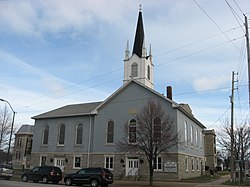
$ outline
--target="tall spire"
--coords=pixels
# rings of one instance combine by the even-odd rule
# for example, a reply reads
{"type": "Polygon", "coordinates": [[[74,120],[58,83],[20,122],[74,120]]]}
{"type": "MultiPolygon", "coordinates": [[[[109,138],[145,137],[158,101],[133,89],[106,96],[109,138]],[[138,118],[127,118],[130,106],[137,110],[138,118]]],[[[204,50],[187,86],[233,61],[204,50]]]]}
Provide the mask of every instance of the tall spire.
{"type": "Polygon", "coordinates": [[[143,52],[142,52],[144,45],[143,47],[144,43],[144,30],[143,25],[142,12],[141,5],[140,5],[138,18],[136,31],[134,43],[133,50],[133,54],[135,54],[139,57],[141,58],[143,56],[143,52]]]}
{"type": "Polygon", "coordinates": [[[130,53],[129,48],[129,40],[127,40],[127,43],[125,53],[125,60],[128,60],[129,58],[130,53]]]}

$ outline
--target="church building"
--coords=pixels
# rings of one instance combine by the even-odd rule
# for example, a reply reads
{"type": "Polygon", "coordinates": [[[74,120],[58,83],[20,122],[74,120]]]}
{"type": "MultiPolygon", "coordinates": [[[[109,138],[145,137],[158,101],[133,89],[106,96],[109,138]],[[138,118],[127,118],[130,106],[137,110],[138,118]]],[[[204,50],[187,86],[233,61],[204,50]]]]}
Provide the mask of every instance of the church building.
{"type": "Polygon", "coordinates": [[[133,47],[132,53],[130,53],[128,41],[125,51],[124,68],[124,76],[123,83],[120,88],[103,101],[87,103],[82,103],[64,106],[33,117],[35,121],[33,132],[33,142],[30,165],[32,166],[43,165],[54,165],[62,167],[65,173],[72,172],[84,167],[104,167],[110,169],[114,175],[115,179],[135,177],[141,180],[147,180],[149,173],[147,160],[145,155],[136,153],[125,153],[120,151],[117,147],[118,142],[125,136],[124,127],[125,123],[136,128],[136,114],[152,99],[160,102],[165,112],[171,115],[176,128],[176,132],[180,132],[180,144],[170,151],[157,157],[154,175],[154,179],[179,179],[195,177],[201,175],[205,167],[204,144],[204,134],[205,126],[194,116],[190,107],[186,104],[178,104],[172,100],[172,88],[168,87],[168,92],[166,96],[154,90],[154,70],[153,57],[151,53],[151,46],[146,49],[142,12],[140,8],[139,12],[133,47]]]}

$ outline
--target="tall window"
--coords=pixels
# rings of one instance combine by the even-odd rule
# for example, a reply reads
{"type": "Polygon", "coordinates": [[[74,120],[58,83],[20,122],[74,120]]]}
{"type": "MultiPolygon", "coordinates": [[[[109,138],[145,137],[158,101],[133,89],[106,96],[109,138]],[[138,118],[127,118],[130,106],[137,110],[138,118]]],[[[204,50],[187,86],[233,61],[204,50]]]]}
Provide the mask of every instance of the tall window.
{"type": "Polygon", "coordinates": [[[20,138],[20,147],[22,147],[22,138],[20,138]]]}
{"type": "Polygon", "coordinates": [[[154,120],[154,124],[153,128],[154,134],[154,141],[156,142],[160,142],[161,140],[161,119],[158,117],[157,116],[154,120]]]}
{"type": "Polygon", "coordinates": [[[159,156],[157,156],[156,160],[155,158],[155,162],[154,169],[157,170],[162,170],[162,158],[159,156]]]}
{"type": "Polygon", "coordinates": [[[188,162],[188,157],[186,157],[185,160],[185,165],[186,171],[187,173],[189,169],[188,162]]]}
{"type": "Polygon", "coordinates": [[[130,119],[129,126],[129,143],[136,143],[136,121],[137,120],[133,119],[131,121],[130,119]]]}
{"type": "Polygon", "coordinates": [[[186,147],[188,144],[188,128],[187,121],[185,121],[184,128],[184,140],[186,147]]]}
{"type": "Polygon", "coordinates": [[[150,66],[148,64],[147,71],[147,77],[150,81],[150,66]]]}
{"type": "Polygon", "coordinates": [[[201,131],[200,133],[200,148],[202,151],[203,140],[203,136],[201,131]]]}
{"type": "Polygon", "coordinates": [[[74,158],[74,168],[81,168],[81,157],[77,156],[75,157],[74,158]]]}
{"type": "Polygon", "coordinates": [[[192,160],[192,171],[194,171],[194,159],[192,158],[191,162],[192,160]]]}
{"type": "Polygon", "coordinates": [[[138,64],[134,62],[132,65],[131,72],[132,79],[134,77],[136,77],[138,76],[138,64]]]}
{"type": "Polygon", "coordinates": [[[83,143],[83,123],[82,125],[81,123],[77,125],[76,130],[76,144],[78,144],[78,145],[83,143]]]}
{"type": "Polygon", "coordinates": [[[42,166],[46,165],[46,156],[42,156],[40,159],[40,165],[42,166]]]}
{"type": "Polygon", "coordinates": [[[105,168],[110,169],[112,170],[113,168],[114,157],[105,157],[105,168]]]}
{"type": "Polygon", "coordinates": [[[59,131],[58,142],[59,145],[63,145],[64,144],[65,134],[65,125],[63,124],[62,123],[59,127],[59,131]]]}
{"type": "Polygon", "coordinates": [[[196,148],[198,149],[199,148],[199,144],[198,133],[198,128],[196,128],[195,134],[195,138],[196,148]]]}
{"type": "Polygon", "coordinates": [[[43,145],[48,145],[48,141],[49,131],[49,126],[47,125],[45,125],[43,131],[43,143],[42,141],[43,145]]]}
{"type": "Polygon", "coordinates": [[[107,127],[106,134],[107,132],[106,137],[106,143],[114,143],[114,122],[113,121],[109,121],[107,125],[107,127]]]}
{"type": "Polygon", "coordinates": [[[193,146],[193,126],[191,124],[190,132],[190,136],[191,146],[193,146]]]}

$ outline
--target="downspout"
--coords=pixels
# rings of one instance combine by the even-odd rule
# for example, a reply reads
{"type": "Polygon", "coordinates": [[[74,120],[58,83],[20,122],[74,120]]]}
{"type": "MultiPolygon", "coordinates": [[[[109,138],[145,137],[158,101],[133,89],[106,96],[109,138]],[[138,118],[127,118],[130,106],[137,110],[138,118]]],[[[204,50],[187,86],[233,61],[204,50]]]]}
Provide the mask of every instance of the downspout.
{"type": "Polygon", "coordinates": [[[90,127],[89,132],[89,140],[88,144],[87,157],[87,167],[89,167],[90,159],[90,150],[91,142],[92,128],[91,114],[89,114],[89,129],[90,127]]]}

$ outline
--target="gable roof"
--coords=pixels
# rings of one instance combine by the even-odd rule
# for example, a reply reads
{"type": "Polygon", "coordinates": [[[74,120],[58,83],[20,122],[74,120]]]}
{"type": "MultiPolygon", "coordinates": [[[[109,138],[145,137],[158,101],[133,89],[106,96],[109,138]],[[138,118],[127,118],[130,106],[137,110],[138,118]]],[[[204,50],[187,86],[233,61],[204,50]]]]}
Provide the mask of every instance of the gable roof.
{"type": "Polygon", "coordinates": [[[155,90],[148,87],[140,82],[133,79],[132,79],[123,85],[111,95],[103,101],[99,102],[86,103],[78,104],[67,105],[62,107],[42,114],[32,117],[32,119],[43,119],[50,118],[69,117],[76,116],[93,115],[98,114],[98,110],[101,108],[113,98],[118,94],[128,87],[130,85],[134,83],[157,95],[159,97],[171,103],[173,108],[177,109],[189,118],[197,123],[200,127],[205,128],[206,128],[199,120],[195,118],[193,114],[188,109],[184,104],[179,104],[170,99],[156,91],[155,90]]]}
{"type": "Polygon", "coordinates": [[[139,85],[143,87],[149,91],[155,94],[168,102],[170,102],[171,103],[173,108],[178,110],[183,113],[189,118],[196,122],[201,128],[206,128],[199,120],[195,118],[193,114],[190,112],[191,110],[189,106],[186,104],[179,104],[170,99],[163,95],[153,89],[152,89],[140,82],[134,79],[131,79],[130,81],[125,84],[117,90],[111,95],[106,99],[91,112],[97,114],[99,109],[105,105],[110,100],[125,89],[131,84],[134,83],[139,85]],[[189,111],[188,108],[188,106],[189,107],[189,111]]]}
{"type": "Polygon", "coordinates": [[[96,108],[96,107],[102,103],[103,102],[94,102],[90,103],[86,103],[78,104],[67,105],[62,107],[45,113],[32,117],[32,119],[39,119],[52,118],[63,117],[67,117],[78,116],[87,115],[91,114],[91,111],[96,108]]]}

